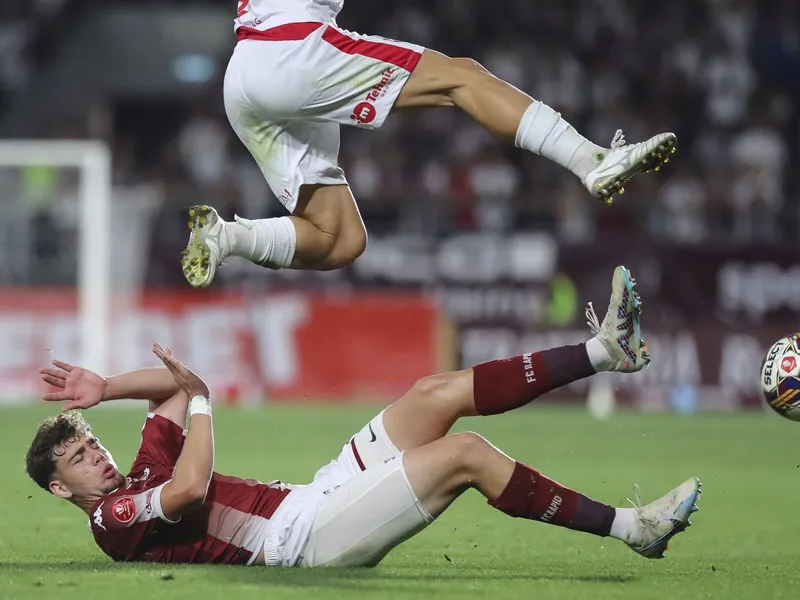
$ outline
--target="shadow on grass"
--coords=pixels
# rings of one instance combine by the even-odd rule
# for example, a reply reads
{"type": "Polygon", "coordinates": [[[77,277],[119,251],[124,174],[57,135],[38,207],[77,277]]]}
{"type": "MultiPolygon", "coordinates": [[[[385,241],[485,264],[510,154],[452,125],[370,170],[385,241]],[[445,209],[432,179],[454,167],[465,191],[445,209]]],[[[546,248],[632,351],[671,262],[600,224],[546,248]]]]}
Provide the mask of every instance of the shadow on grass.
{"type": "Polygon", "coordinates": [[[555,581],[612,584],[625,584],[638,580],[636,576],[579,574],[571,575],[536,572],[521,573],[517,570],[507,572],[485,571],[478,567],[473,568],[453,567],[453,572],[444,572],[440,569],[424,567],[413,568],[406,572],[398,572],[390,568],[313,569],[269,568],[230,566],[179,565],[144,563],[116,563],[103,560],[90,561],[0,562],[0,573],[23,573],[31,575],[56,571],[65,576],[93,573],[116,573],[137,572],[137,577],[148,576],[159,579],[165,574],[177,581],[190,576],[194,579],[206,575],[213,579],[224,579],[230,583],[267,586],[337,588],[356,588],[366,590],[388,590],[406,584],[410,587],[416,587],[439,583],[513,581],[529,582],[542,581],[555,581]]]}

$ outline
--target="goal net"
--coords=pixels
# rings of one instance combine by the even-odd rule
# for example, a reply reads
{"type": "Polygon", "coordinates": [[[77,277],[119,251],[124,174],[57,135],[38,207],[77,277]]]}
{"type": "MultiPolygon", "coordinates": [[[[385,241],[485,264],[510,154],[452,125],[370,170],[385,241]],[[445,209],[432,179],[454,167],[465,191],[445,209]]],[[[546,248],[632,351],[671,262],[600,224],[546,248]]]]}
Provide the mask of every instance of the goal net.
{"type": "Polygon", "coordinates": [[[111,271],[111,159],[109,150],[103,142],[53,140],[31,141],[0,140],[0,340],[0,402],[28,400],[41,391],[36,376],[36,368],[56,357],[77,362],[101,373],[107,372],[109,352],[109,333],[112,290],[111,271]]]}

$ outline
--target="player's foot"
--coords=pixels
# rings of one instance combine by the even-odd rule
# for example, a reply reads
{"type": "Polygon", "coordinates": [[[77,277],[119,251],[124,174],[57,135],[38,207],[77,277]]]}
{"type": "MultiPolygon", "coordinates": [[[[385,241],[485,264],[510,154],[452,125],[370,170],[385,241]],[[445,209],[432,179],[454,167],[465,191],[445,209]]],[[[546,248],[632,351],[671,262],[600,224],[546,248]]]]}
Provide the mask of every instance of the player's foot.
{"type": "Polygon", "coordinates": [[[702,484],[697,478],[691,478],[659,499],[642,507],[638,498],[633,501],[638,528],[639,538],[636,542],[628,542],[628,546],[638,554],[646,558],[657,559],[663,558],[671,538],[687,529],[691,524],[690,515],[698,510],[697,502],[701,494],[702,484]]]}
{"type": "Polygon", "coordinates": [[[660,171],[661,165],[669,162],[669,156],[677,151],[675,147],[677,139],[674,133],[661,133],[643,142],[627,145],[621,130],[617,130],[609,150],[602,159],[598,166],[586,175],[583,182],[588,191],[594,196],[603,198],[608,204],[612,203],[614,194],[623,194],[625,184],[639,172],[660,171]]]}
{"type": "Polygon", "coordinates": [[[642,340],[640,318],[642,303],[634,288],[636,284],[627,268],[619,266],[615,269],[612,281],[612,292],[609,307],[601,324],[590,301],[586,310],[587,323],[596,339],[602,343],[611,358],[611,363],[607,371],[636,372],[649,365],[650,359],[647,349],[647,344],[642,340]]]}
{"type": "Polygon", "coordinates": [[[213,280],[218,267],[222,265],[229,252],[228,238],[225,229],[225,223],[219,216],[214,208],[204,205],[189,207],[189,215],[190,219],[188,225],[191,230],[190,238],[186,249],[182,251],[181,263],[184,275],[189,283],[196,288],[204,288],[209,286],[213,280]]]}

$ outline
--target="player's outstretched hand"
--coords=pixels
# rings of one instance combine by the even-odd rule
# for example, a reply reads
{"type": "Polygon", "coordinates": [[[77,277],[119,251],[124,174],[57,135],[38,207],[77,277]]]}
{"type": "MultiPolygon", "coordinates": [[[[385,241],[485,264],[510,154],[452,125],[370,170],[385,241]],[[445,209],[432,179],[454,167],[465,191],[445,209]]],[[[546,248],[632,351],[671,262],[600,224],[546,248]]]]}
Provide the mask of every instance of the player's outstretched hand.
{"type": "Polygon", "coordinates": [[[55,368],[47,367],[39,369],[41,380],[59,390],[41,395],[43,400],[53,402],[67,401],[62,408],[63,412],[74,409],[87,409],[97,405],[102,401],[107,385],[105,378],[87,369],[80,368],[55,359],[52,363],[55,368]]]}
{"type": "Polygon", "coordinates": [[[190,398],[198,395],[209,397],[210,392],[208,386],[199,376],[189,369],[179,361],[173,357],[171,350],[164,350],[160,344],[154,342],[153,347],[153,351],[170,371],[179,387],[189,394],[190,398]]]}

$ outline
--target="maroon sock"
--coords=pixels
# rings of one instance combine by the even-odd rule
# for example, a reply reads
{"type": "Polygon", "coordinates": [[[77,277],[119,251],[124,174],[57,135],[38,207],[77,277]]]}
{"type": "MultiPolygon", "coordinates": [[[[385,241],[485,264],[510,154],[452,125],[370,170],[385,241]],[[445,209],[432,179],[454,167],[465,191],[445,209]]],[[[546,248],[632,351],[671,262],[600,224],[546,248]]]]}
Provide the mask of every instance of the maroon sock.
{"type": "Polygon", "coordinates": [[[600,536],[609,536],[616,513],[615,508],[593,500],[550,479],[525,464],[517,462],[514,472],[506,487],[498,498],[487,503],[510,516],[546,522],[555,525],[600,536]]]}
{"type": "Polygon", "coordinates": [[[541,352],[525,354],[508,359],[491,361],[477,365],[473,368],[474,401],[478,413],[485,416],[502,413],[525,405],[545,393],[569,383],[589,376],[595,373],[584,344],[553,348],[541,352]]]}

